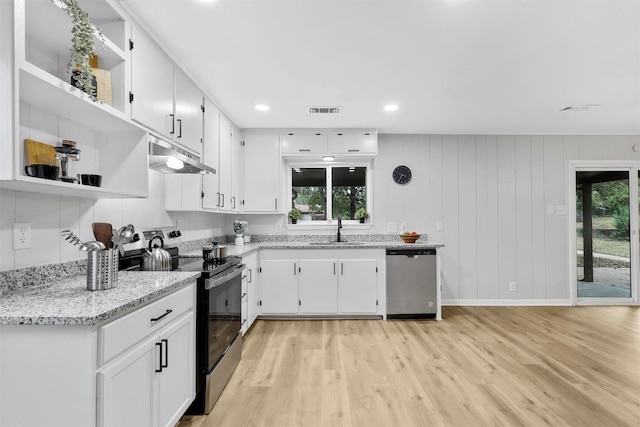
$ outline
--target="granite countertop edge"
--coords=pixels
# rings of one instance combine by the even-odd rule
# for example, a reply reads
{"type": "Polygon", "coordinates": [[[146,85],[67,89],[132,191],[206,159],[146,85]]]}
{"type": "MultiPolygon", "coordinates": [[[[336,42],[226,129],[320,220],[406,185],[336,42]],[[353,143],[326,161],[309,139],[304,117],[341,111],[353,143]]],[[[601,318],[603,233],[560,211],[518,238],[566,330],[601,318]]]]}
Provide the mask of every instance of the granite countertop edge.
{"type": "Polygon", "coordinates": [[[126,313],[179,289],[194,281],[198,274],[197,272],[119,272],[119,285],[113,289],[94,291],[86,291],[86,276],[76,276],[46,285],[24,288],[10,291],[0,292],[0,325],[69,325],[92,326],[100,324],[121,314],[126,313]]]}

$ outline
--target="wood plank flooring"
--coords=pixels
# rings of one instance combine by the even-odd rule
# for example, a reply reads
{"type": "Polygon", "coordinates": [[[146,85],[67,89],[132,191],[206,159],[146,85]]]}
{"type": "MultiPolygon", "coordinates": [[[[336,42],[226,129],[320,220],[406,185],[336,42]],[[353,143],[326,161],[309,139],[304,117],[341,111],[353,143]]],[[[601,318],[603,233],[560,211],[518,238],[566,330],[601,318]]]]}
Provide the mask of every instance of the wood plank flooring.
{"type": "Polygon", "coordinates": [[[640,426],[640,307],[443,307],[443,321],[322,320],[258,321],[245,337],[243,359],[212,412],[207,416],[184,416],[178,427],[259,426],[586,426],[640,426]]]}

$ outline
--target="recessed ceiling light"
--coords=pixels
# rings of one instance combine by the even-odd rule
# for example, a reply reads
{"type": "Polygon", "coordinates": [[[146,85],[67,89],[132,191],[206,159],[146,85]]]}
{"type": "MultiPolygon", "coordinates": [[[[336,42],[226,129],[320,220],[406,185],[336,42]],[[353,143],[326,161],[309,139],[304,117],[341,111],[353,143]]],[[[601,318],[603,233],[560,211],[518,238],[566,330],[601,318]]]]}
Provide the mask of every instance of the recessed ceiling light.
{"type": "Polygon", "coordinates": [[[334,161],[335,159],[335,157],[333,156],[323,156],[322,159],[324,161],[334,161]]]}
{"type": "Polygon", "coordinates": [[[387,104],[389,105],[385,105],[384,108],[385,111],[395,111],[400,107],[396,104],[387,104]]]}
{"type": "Polygon", "coordinates": [[[569,105],[564,107],[559,110],[560,112],[571,111],[587,111],[601,107],[601,105],[595,104],[588,104],[584,105],[569,105]]]}
{"type": "Polygon", "coordinates": [[[257,104],[256,106],[255,104],[255,109],[259,111],[267,111],[271,108],[267,105],[265,104],[257,104]]]}

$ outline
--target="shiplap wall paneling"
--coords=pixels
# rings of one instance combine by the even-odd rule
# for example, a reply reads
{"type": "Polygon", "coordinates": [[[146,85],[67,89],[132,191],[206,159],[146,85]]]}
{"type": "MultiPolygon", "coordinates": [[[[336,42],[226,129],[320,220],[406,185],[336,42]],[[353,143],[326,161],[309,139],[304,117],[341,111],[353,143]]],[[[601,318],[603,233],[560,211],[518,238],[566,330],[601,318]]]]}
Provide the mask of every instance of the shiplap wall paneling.
{"type": "Polygon", "coordinates": [[[431,186],[429,182],[429,150],[428,137],[421,135],[409,135],[405,137],[404,155],[407,160],[407,164],[412,172],[412,178],[410,183],[406,187],[406,191],[405,195],[406,199],[405,213],[402,218],[401,222],[407,223],[408,231],[415,231],[421,233],[427,231],[420,229],[421,225],[429,222],[428,212],[431,196],[431,186]]]}
{"type": "Polygon", "coordinates": [[[531,261],[533,256],[533,239],[532,218],[533,214],[532,189],[531,136],[515,136],[515,154],[516,190],[515,194],[516,200],[516,213],[517,275],[516,298],[521,299],[532,299],[534,294],[533,272],[533,265],[531,261]]]}
{"type": "Polygon", "coordinates": [[[516,187],[515,164],[515,136],[498,136],[498,205],[499,269],[500,273],[499,278],[500,282],[499,286],[501,299],[511,299],[516,298],[516,293],[509,290],[509,283],[517,280],[517,235],[516,212],[516,187]]]}
{"type": "Polygon", "coordinates": [[[476,173],[477,162],[475,136],[458,136],[458,154],[459,176],[458,180],[459,190],[459,224],[458,228],[459,234],[459,270],[460,286],[458,298],[465,299],[476,299],[478,294],[477,283],[477,228],[476,224],[478,208],[477,200],[476,173]]]}
{"type": "Polygon", "coordinates": [[[487,140],[486,136],[477,136],[475,139],[476,152],[475,153],[476,161],[475,176],[476,198],[475,221],[473,225],[476,229],[476,284],[477,288],[476,293],[476,298],[481,298],[489,286],[489,267],[490,261],[493,257],[488,253],[489,227],[489,207],[487,147],[487,140]]]}
{"type": "Polygon", "coordinates": [[[15,220],[15,214],[16,192],[8,190],[0,190],[0,270],[9,270],[14,268],[15,260],[15,252],[13,249],[13,222],[19,222],[15,220]]]}
{"type": "Polygon", "coordinates": [[[443,211],[442,207],[443,195],[443,182],[442,159],[442,137],[438,135],[429,136],[429,171],[430,193],[428,211],[428,216],[431,222],[427,224],[427,229],[431,230],[431,235],[428,236],[428,242],[440,242],[442,239],[442,232],[437,231],[437,222],[443,221],[443,211]]]}
{"type": "Polygon", "coordinates": [[[496,136],[487,136],[486,140],[487,152],[486,158],[487,184],[487,241],[481,243],[488,259],[488,277],[486,287],[479,289],[478,297],[481,299],[500,299],[500,293],[499,243],[499,218],[498,214],[499,210],[498,201],[498,144],[496,136]]]}
{"type": "Polygon", "coordinates": [[[531,139],[531,148],[532,204],[532,253],[530,262],[532,267],[532,271],[533,299],[546,299],[546,233],[545,229],[546,219],[545,188],[544,161],[544,140],[542,136],[533,136],[531,139]]]}
{"type": "MultiPolygon", "coordinates": [[[[545,228],[546,243],[545,247],[546,280],[546,299],[565,299],[570,297],[568,290],[567,274],[565,259],[565,242],[567,235],[565,224],[565,216],[555,214],[551,215],[547,214],[545,228]]],[[[565,205],[564,195],[565,189],[564,173],[565,167],[564,161],[562,136],[544,136],[544,167],[545,189],[545,204],[556,207],[565,205]]]]}
{"type": "Polygon", "coordinates": [[[444,231],[442,235],[445,246],[442,258],[442,268],[443,298],[459,298],[460,277],[459,272],[460,255],[459,224],[459,176],[458,153],[458,143],[457,136],[443,136],[442,144],[443,150],[443,204],[443,215],[444,231]]]}

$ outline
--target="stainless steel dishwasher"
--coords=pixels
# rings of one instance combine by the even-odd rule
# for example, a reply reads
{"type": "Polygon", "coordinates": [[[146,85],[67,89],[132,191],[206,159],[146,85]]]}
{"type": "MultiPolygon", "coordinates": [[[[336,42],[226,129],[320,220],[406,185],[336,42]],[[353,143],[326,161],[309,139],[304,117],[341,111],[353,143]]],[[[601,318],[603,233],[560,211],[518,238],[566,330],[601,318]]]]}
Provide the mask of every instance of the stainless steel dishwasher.
{"type": "Polygon", "coordinates": [[[386,258],[387,318],[435,318],[437,313],[437,278],[436,249],[387,249],[386,258]]]}

